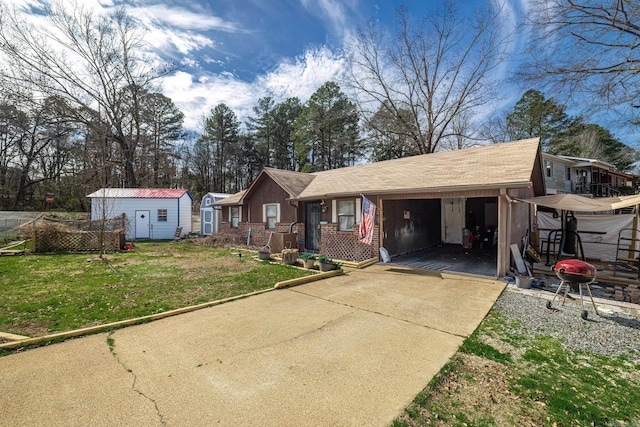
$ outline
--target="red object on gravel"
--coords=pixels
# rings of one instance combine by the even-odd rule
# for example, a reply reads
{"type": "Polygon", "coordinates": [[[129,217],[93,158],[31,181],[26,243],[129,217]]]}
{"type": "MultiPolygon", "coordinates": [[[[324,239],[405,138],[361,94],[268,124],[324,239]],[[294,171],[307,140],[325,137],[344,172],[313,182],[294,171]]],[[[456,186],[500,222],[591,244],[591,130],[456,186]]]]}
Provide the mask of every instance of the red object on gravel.
{"type": "Polygon", "coordinates": [[[584,261],[573,259],[563,260],[556,263],[553,269],[557,276],[563,281],[578,284],[585,284],[593,282],[596,277],[596,267],[584,261]]]}

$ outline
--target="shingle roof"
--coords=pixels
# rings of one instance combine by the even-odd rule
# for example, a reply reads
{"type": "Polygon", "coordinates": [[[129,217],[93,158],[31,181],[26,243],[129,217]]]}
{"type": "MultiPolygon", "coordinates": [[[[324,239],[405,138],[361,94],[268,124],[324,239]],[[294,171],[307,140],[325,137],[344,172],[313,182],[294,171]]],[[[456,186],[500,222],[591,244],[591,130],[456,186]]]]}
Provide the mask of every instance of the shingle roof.
{"type": "Polygon", "coordinates": [[[312,173],[293,172],[270,168],[264,168],[260,175],[255,179],[249,188],[215,203],[215,205],[237,205],[243,203],[244,199],[257,184],[261,175],[266,174],[288,193],[291,199],[306,200],[363,194],[406,193],[478,188],[521,187],[529,186],[533,179],[532,175],[539,152],[539,138],[483,146],[462,150],[435,153],[312,173]]]}
{"type": "Polygon", "coordinates": [[[239,192],[231,195],[213,203],[214,206],[237,205],[241,204],[241,199],[244,194],[245,194],[246,190],[243,190],[239,192]]]}
{"type": "Polygon", "coordinates": [[[528,186],[532,180],[532,174],[539,151],[539,138],[535,138],[513,142],[476,147],[464,150],[441,152],[379,162],[314,173],[315,177],[298,196],[298,200],[309,200],[326,197],[338,197],[343,195],[364,194],[399,193],[451,190],[473,187],[483,187],[487,188],[528,186]]]}
{"type": "Polygon", "coordinates": [[[290,198],[296,198],[301,192],[305,190],[317,175],[306,173],[282,170],[271,168],[264,168],[263,172],[269,176],[284,190],[288,193],[290,198]]]}
{"type": "Polygon", "coordinates": [[[174,199],[180,199],[185,193],[188,194],[188,190],[180,189],[146,188],[148,189],[136,188],[102,188],[88,195],[87,197],[92,198],[151,198],[174,199]]]}

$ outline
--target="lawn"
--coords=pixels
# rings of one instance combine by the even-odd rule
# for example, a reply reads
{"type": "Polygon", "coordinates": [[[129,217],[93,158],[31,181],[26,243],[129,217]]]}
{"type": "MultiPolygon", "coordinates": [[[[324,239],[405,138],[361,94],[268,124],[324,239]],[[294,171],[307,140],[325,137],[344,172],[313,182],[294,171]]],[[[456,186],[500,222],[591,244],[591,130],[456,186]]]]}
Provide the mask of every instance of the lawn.
{"type": "Polygon", "coordinates": [[[241,258],[236,250],[205,247],[189,242],[137,242],[133,251],[106,255],[107,262],[96,261],[96,255],[84,254],[30,255],[0,258],[0,331],[32,337],[124,320],[270,288],[277,282],[313,274],[301,269],[254,259],[251,252],[245,252],[241,258]]]}
{"type": "Polygon", "coordinates": [[[441,371],[392,424],[391,427],[460,426],[640,426],[640,355],[636,353],[614,356],[567,348],[560,339],[545,335],[515,333],[520,323],[493,308],[475,332],[467,338],[459,350],[441,371]]]}

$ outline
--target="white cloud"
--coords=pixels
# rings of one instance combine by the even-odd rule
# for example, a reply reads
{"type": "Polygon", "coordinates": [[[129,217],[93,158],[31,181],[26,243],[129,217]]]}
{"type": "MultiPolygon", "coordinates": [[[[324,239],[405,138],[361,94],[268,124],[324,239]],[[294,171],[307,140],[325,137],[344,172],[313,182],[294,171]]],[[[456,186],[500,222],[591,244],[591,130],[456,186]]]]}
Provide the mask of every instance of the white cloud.
{"type": "Polygon", "coordinates": [[[208,74],[201,76],[195,76],[185,72],[181,71],[163,80],[163,93],[170,98],[185,115],[184,128],[196,131],[202,131],[202,117],[207,116],[214,107],[220,103],[224,103],[232,109],[241,121],[250,115],[252,107],[260,96],[265,96],[256,92],[253,84],[245,82],[228,75],[214,75],[208,74]]]}
{"type": "Polygon", "coordinates": [[[146,41],[153,47],[159,49],[174,47],[182,54],[187,54],[191,52],[199,50],[205,47],[211,47],[215,46],[215,41],[201,34],[190,32],[181,31],[165,28],[163,29],[147,25],[147,34],[146,41]]]}
{"type": "Polygon", "coordinates": [[[265,87],[276,98],[284,98],[296,96],[305,101],[325,82],[331,80],[340,80],[344,72],[345,66],[345,59],[340,55],[335,53],[325,46],[320,48],[308,50],[302,55],[292,60],[288,60],[278,65],[274,71],[267,74],[259,79],[259,84],[265,87]]]}
{"type": "Polygon", "coordinates": [[[349,0],[345,1],[335,0],[300,0],[300,2],[305,9],[311,14],[322,18],[332,30],[342,38],[344,38],[344,33],[348,26],[348,12],[356,10],[357,0],[349,0]]]}
{"type": "Polygon", "coordinates": [[[164,94],[169,97],[185,115],[185,128],[201,132],[202,117],[208,115],[217,104],[224,103],[234,111],[241,122],[251,115],[253,107],[261,97],[272,96],[277,103],[289,97],[299,97],[303,103],[325,82],[331,80],[339,80],[344,71],[344,59],[327,48],[310,49],[299,57],[282,63],[273,71],[257,78],[252,82],[245,82],[230,73],[211,74],[203,73],[196,75],[181,71],[164,79],[162,89],[164,94]]]}
{"type": "Polygon", "coordinates": [[[128,8],[129,13],[147,23],[151,23],[165,27],[169,26],[186,30],[199,31],[204,31],[215,30],[229,32],[238,32],[243,31],[241,25],[233,22],[227,21],[222,18],[204,13],[198,13],[186,10],[184,8],[161,4],[151,6],[128,8]]]}

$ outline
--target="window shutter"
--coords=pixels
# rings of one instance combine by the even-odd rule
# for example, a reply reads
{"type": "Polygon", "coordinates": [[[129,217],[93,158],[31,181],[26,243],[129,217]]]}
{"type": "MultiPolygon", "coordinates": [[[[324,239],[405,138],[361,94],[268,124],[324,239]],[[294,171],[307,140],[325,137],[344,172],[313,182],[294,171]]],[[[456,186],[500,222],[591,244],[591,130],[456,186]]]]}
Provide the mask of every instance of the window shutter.
{"type": "Polygon", "coordinates": [[[264,204],[262,206],[262,222],[265,223],[267,222],[267,213],[266,215],[267,206],[268,205],[264,204]]]}
{"type": "Polygon", "coordinates": [[[360,224],[361,221],[362,209],[361,199],[360,198],[356,198],[355,201],[355,222],[356,224],[360,224]]]}
{"type": "Polygon", "coordinates": [[[337,202],[334,198],[332,201],[332,223],[337,223],[338,219],[337,210],[337,202]]]}
{"type": "Polygon", "coordinates": [[[280,223],[280,213],[281,215],[280,207],[280,203],[277,203],[276,206],[276,223],[280,223]]]}
{"type": "Polygon", "coordinates": [[[238,206],[238,223],[242,222],[242,206],[238,206]]]}
{"type": "Polygon", "coordinates": [[[230,205],[228,208],[228,222],[231,223],[232,221],[232,208],[230,205]]]}

